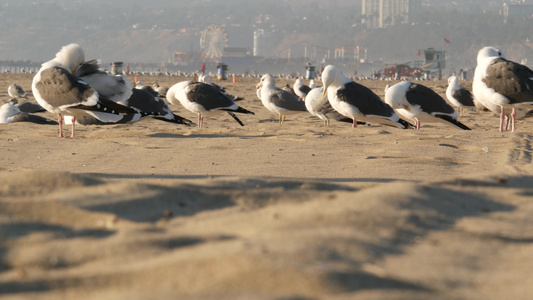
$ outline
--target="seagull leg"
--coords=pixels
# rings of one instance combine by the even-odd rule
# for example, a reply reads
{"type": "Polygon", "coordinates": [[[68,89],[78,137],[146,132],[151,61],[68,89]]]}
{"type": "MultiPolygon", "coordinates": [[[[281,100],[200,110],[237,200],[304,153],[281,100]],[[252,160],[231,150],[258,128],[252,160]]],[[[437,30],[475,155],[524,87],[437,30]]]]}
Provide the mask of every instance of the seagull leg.
{"type": "Polygon", "coordinates": [[[415,119],[415,128],[413,129],[418,130],[420,129],[420,121],[419,119],[415,119]]]}
{"type": "Polygon", "coordinates": [[[60,114],[58,114],[59,131],[59,137],[63,137],[63,116],[60,114]]]}
{"type": "Polygon", "coordinates": [[[352,124],[353,128],[357,128],[357,122],[355,118],[353,118],[353,126],[352,124]]]}
{"type": "Polygon", "coordinates": [[[500,124],[499,132],[503,132],[503,128],[505,115],[505,111],[503,106],[501,106],[500,124]]]}
{"type": "Polygon", "coordinates": [[[198,127],[201,128],[203,124],[203,117],[199,112],[198,114],[198,127]]]}
{"type": "Polygon", "coordinates": [[[72,118],[72,129],[71,138],[75,138],[75,124],[76,118],[74,115],[72,118]]]}
{"type": "Polygon", "coordinates": [[[516,127],[515,123],[516,125],[515,119],[516,115],[516,111],[514,106],[513,106],[511,114],[511,132],[513,132],[514,133],[516,128],[514,127],[516,127]]]}

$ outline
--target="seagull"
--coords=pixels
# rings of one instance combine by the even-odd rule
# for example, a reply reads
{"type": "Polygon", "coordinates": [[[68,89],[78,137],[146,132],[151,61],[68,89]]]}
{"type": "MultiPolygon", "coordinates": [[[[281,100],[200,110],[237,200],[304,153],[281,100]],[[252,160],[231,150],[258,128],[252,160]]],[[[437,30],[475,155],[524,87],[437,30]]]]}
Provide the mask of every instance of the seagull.
{"type": "Polygon", "coordinates": [[[310,88],[313,89],[318,87],[316,84],[314,79],[311,79],[309,85],[310,88]]]}
{"type": "MultiPolygon", "coordinates": [[[[40,105],[48,111],[58,115],[59,131],[59,137],[63,137],[63,115],[69,115],[74,118],[88,114],[104,122],[111,121],[117,121],[123,118],[123,114],[136,114],[135,110],[118,104],[112,101],[99,96],[98,92],[88,84],[75,76],[78,69],[83,65],[85,58],[82,48],[77,44],[70,44],[61,48],[54,59],[44,63],[33,79],[32,84],[32,91],[35,98],[40,105]]],[[[75,138],[75,122],[73,122],[71,137],[75,138]]]]}
{"type": "Polygon", "coordinates": [[[255,115],[254,113],[238,106],[227,94],[223,93],[217,88],[209,84],[193,81],[183,81],[172,86],[168,91],[166,97],[167,101],[172,104],[175,104],[179,101],[183,107],[190,111],[198,114],[198,127],[202,127],[204,115],[210,115],[225,111],[237,121],[241,126],[245,126],[237,117],[234,112],[249,114],[255,115]]]}
{"type": "Polygon", "coordinates": [[[283,90],[291,94],[292,95],[297,97],[297,95],[292,87],[287,83],[282,87],[282,91],[283,90]]]}
{"type": "Polygon", "coordinates": [[[260,89],[260,95],[263,105],[270,111],[279,115],[279,124],[282,125],[285,119],[287,114],[292,114],[307,111],[305,103],[295,96],[290,93],[279,88],[275,87],[275,80],[273,76],[269,74],[262,75],[262,77],[258,86],[260,89]]]}
{"type": "Polygon", "coordinates": [[[212,85],[213,86],[220,90],[220,92],[224,94],[233,100],[234,102],[239,101],[244,99],[244,98],[232,95],[226,92],[225,88],[224,88],[212,82],[211,83],[210,76],[207,74],[203,75],[200,75],[198,81],[201,82],[212,85]]]}
{"type": "Polygon", "coordinates": [[[327,65],[322,74],[323,90],[323,96],[327,96],[332,107],[341,114],[353,120],[352,124],[354,128],[357,127],[357,120],[370,123],[376,123],[405,129],[411,124],[399,118],[395,111],[389,105],[384,102],[373,92],[368,88],[353,81],[345,76],[333,65],[327,65]]]}
{"type": "Polygon", "coordinates": [[[474,76],[473,85],[473,93],[476,100],[493,112],[500,113],[500,132],[503,132],[503,127],[505,116],[511,124],[511,131],[516,132],[515,120],[525,111],[533,109],[533,71],[527,67],[518,63],[505,59],[501,51],[494,47],[488,46],[479,50],[477,57],[477,65],[474,76]],[[522,110],[524,111],[518,115],[517,110],[522,110]]]}
{"type": "Polygon", "coordinates": [[[457,120],[458,114],[442,97],[429,88],[420,84],[415,84],[408,81],[403,81],[394,85],[386,90],[385,98],[385,102],[397,111],[403,117],[410,120],[414,120],[416,130],[420,129],[421,121],[428,122],[438,122],[454,126],[459,129],[470,130],[468,127],[457,120]]]}
{"type": "Polygon", "coordinates": [[[448,86],[446,92],[446,96],[449,102],[453,105],[458,108],[458,112],[462,115],[464,107],[474,107],[473,96],[469,91],[463,88],[459,84],[459,80],[457,76],[450,76],[448,79],[448,86]]]}
{"type": "Polygon", "coordinates": [[[55,125],[59,124],[56,122],[40,116],[32,115],[22,111],[16,106],[10,103],[4,103],[0,108],[0,124],[7,124],[17,122],[30,122],[40,124],[55,125]]]}
{"type": "Polygon", "coordinates": [[[37,104],[27,101],[20,103],[19,102],[17,98],[12,98],[9,100],[5,101],[5,103],[9,103],[16,106],[20,109],[21,112],[31,113],[44,112],[46,111],[43,107],[37,104]]]}
{"type": "Polygon", "coordinates": [[[100,96],[133,109],[140,113],[125,117],[118,121],[114,122],[103,122],[91,116],[87,116],[78,123],[86,125],[91,124],[109,124],[132,123],[137,121],[145,117],[152,117],[160,120],[189,126],[191,121],[180,116],[174,114],[165,101],[156,97],[146,90],[133,88],[132,83],[122,74],[113,75],[101,70],[99,64],[99,60],[91,60],[83,64],[79,69],[77,73],[82,80],[86,82],[98,92],[100,96]]]}
{"type": "Polygon", "coordinates": [[[306,96],[311,90],[312,89],[308,86],[303,84],[302,80],[299,77],[295,82],[293,86],[294,93],[301,99],[304,100],[306,96]]]}
{"type": "Polygon", "coordinates": [[[22,87],[17,84],[13,83],[8,88],[8,93],[10,97],[15,98],[23,98],[28,99],[28,97],[22,87]]]}
{"type": "MultiPolygon", "coordinates": [[[[324,121],[324,126],[330,126],[330,121],[331,119],[348,123],[352,123],[352,119],[346,117],[342,115],[332,108],[331,104],[329,103],[328,98],[323,96],[323,87],[319,87],[313,89],[309,92],[305,98],[305,105],[307,109],[311,114],[316,116],[324,121]]],[[[362,121],[360,124],[364,124],[362,121]]]]}
{"type": "Polygon", "coordinates": [[[167,93],[169,88],[167,87],[160,86],[157,82],[152,85],[152,88],[161,95],[161,97],[166,97],[166,93],[167,93]]]}

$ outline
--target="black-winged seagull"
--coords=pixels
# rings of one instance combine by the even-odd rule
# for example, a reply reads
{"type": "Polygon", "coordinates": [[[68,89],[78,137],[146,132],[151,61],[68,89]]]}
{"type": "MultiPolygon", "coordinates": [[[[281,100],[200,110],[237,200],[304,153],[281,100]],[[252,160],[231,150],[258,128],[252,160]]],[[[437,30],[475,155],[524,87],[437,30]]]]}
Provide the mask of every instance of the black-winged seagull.
{"type": "Polygon", "coordinates": [[[448,100],[452,105],[456,107],[460,115],[462,115],[464,107],[474,107],[473,96],[470,91],[467,90],[459,85],[459,78],[456,76],[450,76],[448,79],[448,86],[446,92],[446,96],[448,100]]]}
{"type": "Polygon", "coordinates": [[[353,81],[344,75],[333,65],[327,65],[322,74],[322,79],[324,90],[323,95],[327,95],[329,101],[332,107],[341,114],[353,120],[352,126],[357,128],[357,121],[361,121],[369,123],[376,123],[405,129],[411,124],[401,119],[391,107],[380,99],[377,95],[368,88],[353,81]]]}
{"type": "Polygon", "coordinates": [[[98,60],[91,60],[83,64],[79,69],[77,73],[82,80],[86,82],[98,92],[100,96],[136,110],[140,114],[127,116],[116,122],[103,122],[91,116],[87,116],[77,122],[84,125],[95,124],[109,124],[132,123],[137,121],[145,117],[151,117],[160,120],[178,124],[190,125],[191,121],[173,113],[165,101],[156,97],[148,91],[134,88],[130,81],[122,74],[113,75],[101,70],[99,64],[98,60]]]}
{"type": "Polygon", "coordinates": [[[225,93],[223,93],[217,88],[212,85],[200,82],[192,81],[184,81],[176,84],[169,88],[166,97],[167,101],[172,104],[177,104],[178,100],[184,108],[192,112],[198,114],[198,127],[202,127],[204,115],[210,115],[222,112],[226,112],[231,116],[242,126],[245,125],[235,116],[234,112],[240,113],[251,114],[255,114],[239,106],[225,93]]]}
{"type": "Polygon", "coordinates": [[[6,124],[18,122],[30,122],[40,124],[55,125],[59,124],[56,122],[43,117],[30,114],[23,112],[16,106],[10,103],[4,103],[0,108],[0,124],[6,124]]]}
{"type": "Polygon", "coordinates": [[[312,89],[308,86],[303,84],[303,81],[299,78],[298,77],[293,85],[293,88],[294,92],[300,99],[304,100],[307,95],[311,90],[312,89]]]}
{"type": "MultiPolygon", "coordinates": [[[[41,68],[34,77],[32,83],[32,91],[35,98],[40,105],[48,111],[58,115],[59,131],[59,137],[63,137],[63,115],[69,115],[74,118],[89,114],[104,122],[121,120],[124,114],[133,114],[138,113],[134,110],[99,96],[98,92],[85,82],[75,76],[77,70],[83,64],[85,57],[83,50],[78,44],[70,44],[65,46],[57,53],[55,58],[43,64],[41,68]]],[[[71,137],[75,137],[75,122],[73,122],[71,137]]]]}
{"type": "Polygon", "coordinates": [[[473,93],[476,101],[478,101],[490,110],[494,112],[500,113],[500,132],[502,132],[504,127],[505,117],[510,118],[512,132],[516,131],[515,122],[518,109],[528,110],[533,109],[533,71],[528,67],[512,61],[505,59],[501,51],[494,47],[488,46],[483,48],[478,52],[477,59],[477,65],[474,76],[473,85],[473,93]],[[511,113],[507,114],[510,109],[511,113]]]}
{"type": "MultiPolygon", "coordinates": [[[[335,120],[343,122],[352,123],[352,119],[349,118],[342,115],[335,110],[333,108],[329,102],[327,97],[323,97],[323,87],[312,88],[305,98],[305,105],[307,109],[311,114],[319,118],[324,121],[324,126],[330,126],[330,120],[335,120]]],[[[360,122],[357,123],[363,125],[366,123],[360,122]]]]}
{"type": "Polygon", "coordinates": [[[293,114],[307,111],[304,101],[301,100],[297,97],[288,92],[276,87],[275,84],[275,80],[273,76],[269,74],[264,74],[258,86],[260,89],[260,95],[262,103],[268,110],[279,115],[279,124],[282,125],[285,119],[287,114],[293,114]]]}
{"type": "Polygon", "coordinates": [[[225,88],[214,83],[210,80],[210,76],[207,74],[203,75],[200,75],[198,81],[201,82],[212,85],[213,86],[219,89],[221,93],[226,95],[227,96],[235,102],[243,100],[244,98],[232,95],[228,93],[227,92],[225,88]]]}
{"type": "Polygon", "coordinates": [[[419,130],[422,122],[437,122],[455,126],[457,128],[465,130],[470,130],[468,127],[457,120],[458,114],[441,96],[429,88],[420,84],[415,84],[408,81],[403,81],[387,89],[385,95],[385,102],[395,109],[399,115],[409,120],[413,120],[415,124],[415,129],[419,130]]]}

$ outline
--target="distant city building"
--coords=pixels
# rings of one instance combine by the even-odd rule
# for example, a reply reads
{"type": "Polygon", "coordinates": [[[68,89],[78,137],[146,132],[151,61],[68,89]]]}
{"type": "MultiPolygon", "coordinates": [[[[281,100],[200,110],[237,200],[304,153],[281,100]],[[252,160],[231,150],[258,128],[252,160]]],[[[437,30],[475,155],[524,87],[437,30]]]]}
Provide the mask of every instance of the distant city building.
{"type": "Polygon", "coordinates": [[[362,6],[363,24],[370,28],[385,28],[385,27],[408,23],[411,16],[415,13],[419,12],[421,8],[421,0],[362,0],[362,6]]]}
{"type": "Polygon", "coordinates": [[[503,15],[506,22],[509,18],[529,18],[533,17],[533,5],[529,4],[522,4],[504,3],[503,6],[503,15]]]}

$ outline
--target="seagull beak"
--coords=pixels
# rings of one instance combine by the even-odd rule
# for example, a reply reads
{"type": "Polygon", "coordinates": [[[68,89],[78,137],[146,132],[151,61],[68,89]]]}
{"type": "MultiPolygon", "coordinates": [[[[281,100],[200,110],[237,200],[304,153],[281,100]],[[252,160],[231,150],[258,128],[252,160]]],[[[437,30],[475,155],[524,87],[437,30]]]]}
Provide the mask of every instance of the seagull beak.
{"type": "Polygon", "coordinates": [[[327,87],[325,87],[323,91],[323,94],[322,95],[324,99],[326,96],[327,91],[327,87]]]}
{"type": "Polygon", "coordinates": [[[262,87],[263,83],[261,81],[256,87],[256,89],[260,89],[262,87]]]}
{"type": "Polygon", "coordinates": [[[73,70],[72,73],[73,76],[76,76],[77,70],[73,70]]]}

